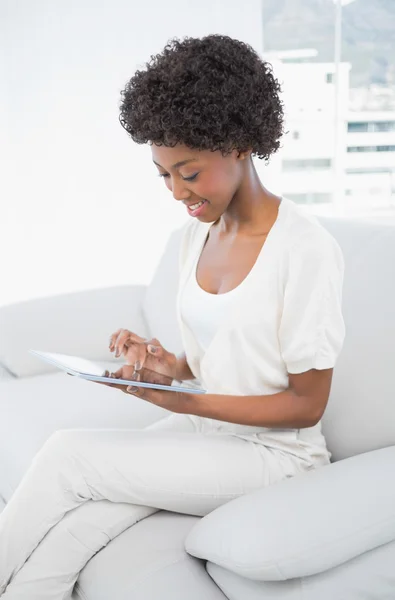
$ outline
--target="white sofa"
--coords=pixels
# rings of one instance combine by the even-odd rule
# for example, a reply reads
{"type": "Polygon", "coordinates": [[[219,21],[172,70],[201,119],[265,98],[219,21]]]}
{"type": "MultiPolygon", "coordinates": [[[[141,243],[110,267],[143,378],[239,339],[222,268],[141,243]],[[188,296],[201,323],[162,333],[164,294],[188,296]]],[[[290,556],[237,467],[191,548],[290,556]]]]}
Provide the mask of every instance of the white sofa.
{"type": "MultiPolygon", "coordinates": [[[[320,217],[320,221],[333,233],[342,247],[346,264],[343,304],[347,338],[335,369],[329,403],[322,422],[333,460],[331,465],[284,481],[230,502],[202,519],[160,511],[127,530],[91,559],[81,574],[73,594],[73,600],[361,600],[394,600],[395,592],[395,348],[395,227],[320,217]]],[[[180,232],[174,233],[149,288],[137,286],[121,286],[24,302],[0,308],[0,497],[7,502],[38,449],[55,430],[63,428],[126,428],[143,427],[167,414],[161,409],[108,387],[70,377],[43,364],[26,351],[31,348],[68,353],[108,362],[111,368],[116,367],[106,345],[110,333],[123,326],[145,336],[155,335],[170,351],[182,351],[176,322],[174,301],[177,282],[177,256],[180,232]]]]}

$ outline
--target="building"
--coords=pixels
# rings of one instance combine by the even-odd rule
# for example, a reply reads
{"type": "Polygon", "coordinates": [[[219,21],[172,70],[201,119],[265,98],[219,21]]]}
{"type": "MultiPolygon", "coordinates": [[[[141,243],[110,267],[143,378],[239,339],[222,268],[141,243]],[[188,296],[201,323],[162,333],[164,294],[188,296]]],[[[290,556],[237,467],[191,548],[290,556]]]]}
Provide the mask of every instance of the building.
{"type": "Polygon", "coordinates": [[[279,79],[282,85],[284,106],[286,111],[285,132],[281,150],[272,159],[269,167],[265,168],[275,183],[275,191],[303,204],[326,205],[337,206],[340,210],[357,205],[375,205],[388,206],[395,203],[395,111],[369,110],[365,97],[372,97],[361,91],[361,97],[354,93],[352,107],[350,101],[349,77],[351,65],[344,62],[339,65],[339,85],[335,86],[335,63],[310,62],[315,50],[269,53],[263,57],[272,63],[275,76],[279,79]],[[360,110],[350,110],[357,106],[360,110]]]}
{"type": "Polygon", "coordinates": [[[385,205],[388,201],[395,204],[395,111],[353,111],[349,113],[347,127],[347,142],[345,166],[345,192],[347,203],[363,203],[373,205],[385,205]]]}

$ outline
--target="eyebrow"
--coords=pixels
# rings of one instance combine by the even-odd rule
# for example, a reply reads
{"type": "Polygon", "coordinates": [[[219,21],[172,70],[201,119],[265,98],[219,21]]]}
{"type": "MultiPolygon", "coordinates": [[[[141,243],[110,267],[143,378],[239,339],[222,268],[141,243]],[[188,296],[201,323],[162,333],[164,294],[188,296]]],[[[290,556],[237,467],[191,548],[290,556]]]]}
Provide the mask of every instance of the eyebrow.
{"type": "MultiPolygon", "coordinates": [[[[176,169],[190,162],[196,161],[199,159],[191,158],[193,159],[188,159],[183,161],[179,161],[170,167],[176,169]]],[[[158,163],[154,160],[152,161],[158,166],[162,168],[165,168],[158,163]]]]}

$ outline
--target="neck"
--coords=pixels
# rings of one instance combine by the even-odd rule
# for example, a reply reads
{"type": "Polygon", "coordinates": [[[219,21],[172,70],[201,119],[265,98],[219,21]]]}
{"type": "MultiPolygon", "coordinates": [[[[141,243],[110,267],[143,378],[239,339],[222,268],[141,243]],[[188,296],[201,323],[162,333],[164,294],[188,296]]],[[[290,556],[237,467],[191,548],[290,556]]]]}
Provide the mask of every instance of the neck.
{"type": "Polygon", "coordinates": [[[245,171],[241,183],[234,196],[227,210],[222,216],[220,220],[221,229],[225,232],[243,233],[250,234],[257,232],[264,232],[268,225],[271,226],[271,221],[276,218],[280,198],[272,193],[264,187],[258,175],[254,164],[251,158],[245,162],[245,171]]]}

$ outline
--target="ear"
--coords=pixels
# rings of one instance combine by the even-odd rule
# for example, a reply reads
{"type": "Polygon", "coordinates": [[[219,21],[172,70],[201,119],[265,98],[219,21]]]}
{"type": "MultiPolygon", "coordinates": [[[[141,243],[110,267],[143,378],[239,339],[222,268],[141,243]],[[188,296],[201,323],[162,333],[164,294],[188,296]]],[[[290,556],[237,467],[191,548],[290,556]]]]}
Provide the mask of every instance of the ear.
{"type": "Polygon", "coordinates": [[[250,150],[246,150],[248,151],[242,151],[244,152],[239,151],[238,154],[237,158],[240,160],[244,160],[248,159],[251,155],[252,151],[250,150]]]}

